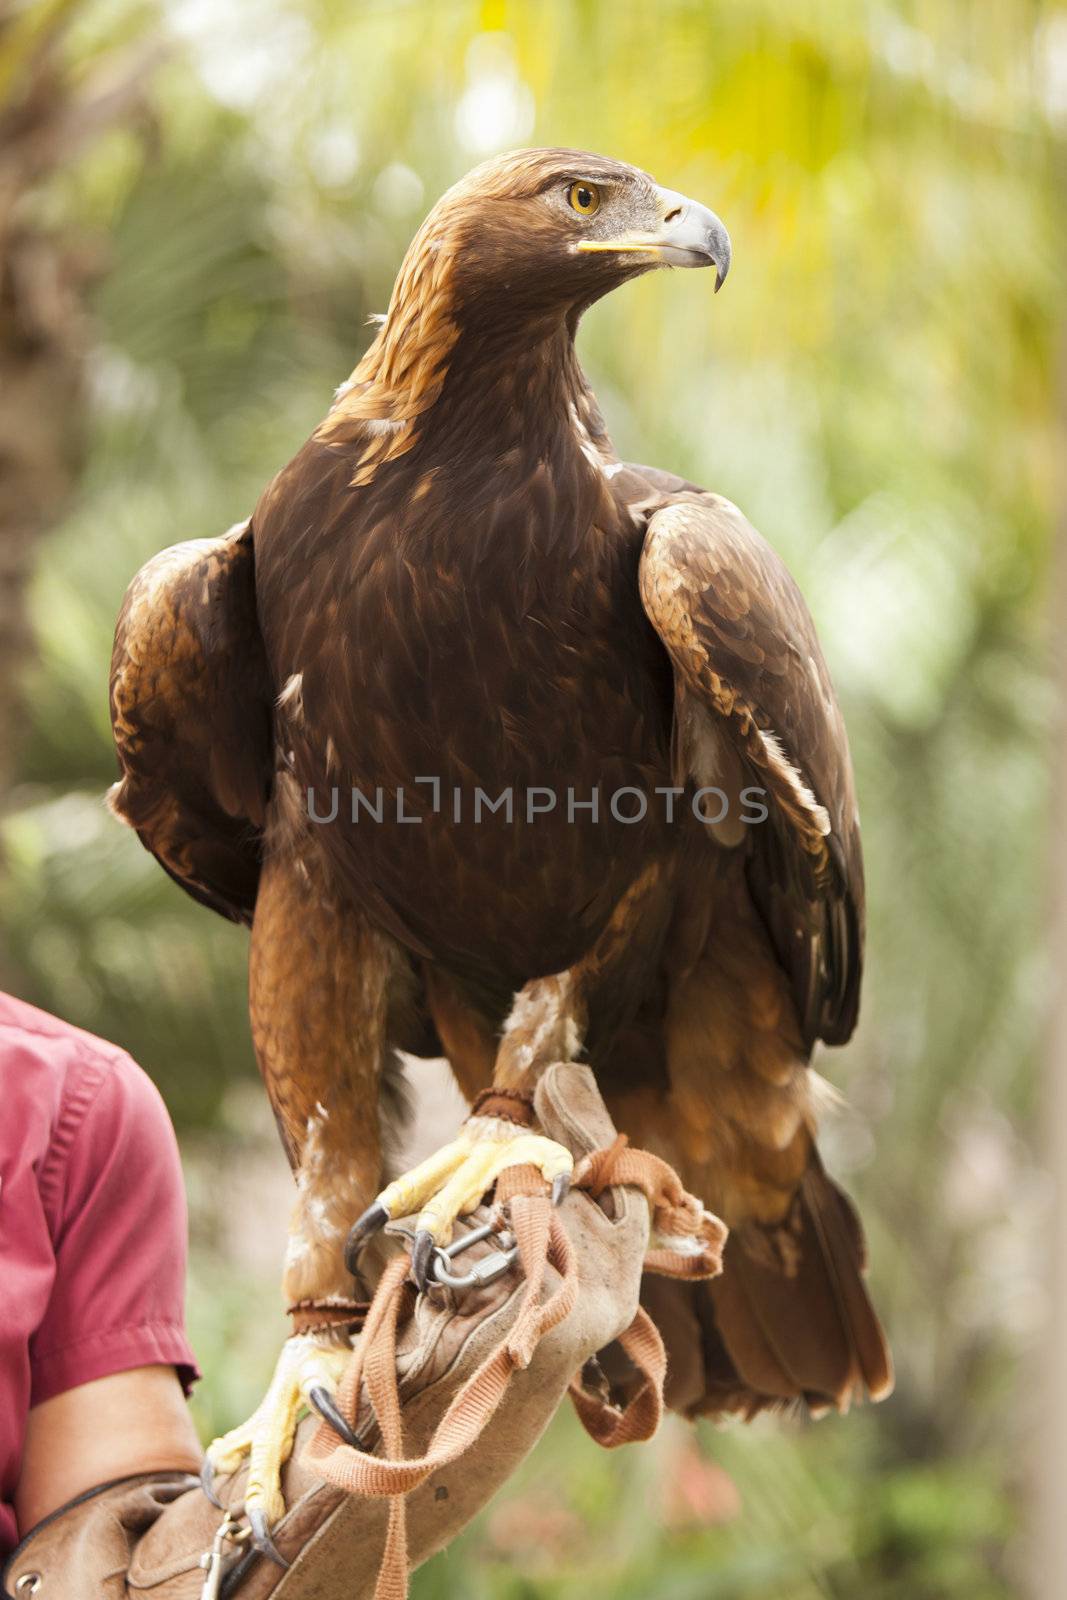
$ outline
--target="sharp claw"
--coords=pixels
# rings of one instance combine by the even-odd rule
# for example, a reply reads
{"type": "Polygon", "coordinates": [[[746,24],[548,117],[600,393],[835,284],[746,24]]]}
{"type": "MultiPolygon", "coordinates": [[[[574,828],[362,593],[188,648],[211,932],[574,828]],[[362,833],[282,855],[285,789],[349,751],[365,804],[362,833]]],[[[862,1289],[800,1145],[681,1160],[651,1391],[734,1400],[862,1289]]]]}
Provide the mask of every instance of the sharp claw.
{"type": "Polygon", "coordinates": [[[557,1176],[552,1182],[551,1197],[553,1206],[560,1206],[566,1198],[571,1188],[571,1176],[568,1172],[557,1176]]]}
{"type": "Polygon", "coordinates": [[[205,1455],[200,1471],[200,1481],[203,1492],[211,1504],[221,1511],[226,1509],[215,1493],[214,1485],[215,1481],[215,1469],[209,1457],[205,1455]]]}
{"type": "Polygon", "coordinates": [[[390,1220],[389,1213],[379,1200],[375,1200],[362,1214],[353,1225],[349,1233],[344,1252],[344,1258],[347,1271],[356,1275],[358,1252],[364,1241],[383,1227],[386,1222],[390,1220]]]}
{"type": "Polygon", "coordinates": [[[289,1564],[277,1548],[272,1539],[265,1510],[261,1507],[255,1507],[247,1512],[251,1531],[251,1543],[260,1553],[284,1570],[288,1570],[289,1564]]]}
{"type": "Polygon", "coordinates": [[[425,1292],[429,1282],[429,1271],[435,1243],[433,1236],[428,1230],[423,1229],[416,1233],[412,1250],[412,1275],[420,1292],[425,1292]]]}
{"type": "Polygon", "coordinates": [[[339,1410],[334,1399],[327,1389],[321,1385],[316,1385],[309,1388],[307,1393],[308,1402],[345,1442],[353,1448],[362,1451],[366,1448],[363,1442],[339,1410]]]}

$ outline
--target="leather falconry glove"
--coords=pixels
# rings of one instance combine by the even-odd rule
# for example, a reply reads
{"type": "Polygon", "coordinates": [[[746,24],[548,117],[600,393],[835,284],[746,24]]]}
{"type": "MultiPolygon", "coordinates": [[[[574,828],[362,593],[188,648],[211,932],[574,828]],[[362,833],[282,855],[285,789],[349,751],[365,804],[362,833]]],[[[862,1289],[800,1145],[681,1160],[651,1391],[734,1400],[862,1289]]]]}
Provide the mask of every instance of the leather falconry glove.
{"type": "MultiPolygon", "coordinates": [[[[576,1156],[576,1187],[558,1209],[551,1206],[538,1173],[513,1169],[504,1224],[515,1241],[517,1259],[501,1273],[500,1251],[511,1239],[494,1231],[455,1255],[449,1270],[475,1282],[415,1296],[402,1239],[385,1269],[339,1395],[339,1406],[365,1447],[357,1451],[317,1417],[304,1419],[283,1482],[287,1512],[271,1531],[282,1566],[251,1548],[242,1506],[244,1470],[214,1485],[221,1506],[212,1504],[197,1481],[181,1473],[153,1473],[103,1486],[56,1512],[25,1537],[4,1568],[3,1600],[265,1600],[404,1600],[409,1572],[449,1544],[534,1447],[568,1390],[586,1429],[606,1447],[652,1436],[661,1414],[665,1360],[659,1335],[637,1302],[643,1269],[702,1278],[718,1272],[725,1228],[685,1192],[668,1166],[618,1140],[588,1067],[561,1063],[546,1070],[537,1090],[536,1111],[543,1128],[576,1156]],[[648,1249],[652,1230],[669,1238],[669,1248],[648,1249]]],[[[470,1234],[502,1218],[485,1206],[468,1220],[470,1234]]]]}

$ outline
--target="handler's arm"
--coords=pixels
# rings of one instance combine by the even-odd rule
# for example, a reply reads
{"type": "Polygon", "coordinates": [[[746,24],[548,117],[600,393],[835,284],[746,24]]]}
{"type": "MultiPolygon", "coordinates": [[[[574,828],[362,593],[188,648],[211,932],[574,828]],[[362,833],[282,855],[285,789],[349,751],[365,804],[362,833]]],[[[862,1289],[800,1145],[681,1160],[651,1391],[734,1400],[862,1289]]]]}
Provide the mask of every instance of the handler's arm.
{"type": "Polygon", "coordinates": [[[96,1486],[131,1475],[158,1470],[199,1471],[202,1452],[173,1366],[151,1365],[113,1374],[65,1391],[33,1407],[29,1415],[22,1469],[16,1493],[16,1515],[20,1528],[29,1529],[66,1502],[96,1486]]]}
{"type": "Polygon", "coordinates": [[[175,1137],[161,1099],[146,1076],[126,1055],[103,1046],[72,1085],[45,1167],[52,1207],[55,1280],[47,1311],[30,1344],[32,1395],[14,1507],[21,1536],[57,1507],[96,1486],[145,1471],[198,1471],[201,1451],[182,1394],[197,1374],[183,1323],[186,1228],[185,1196],[175,1137]]]}

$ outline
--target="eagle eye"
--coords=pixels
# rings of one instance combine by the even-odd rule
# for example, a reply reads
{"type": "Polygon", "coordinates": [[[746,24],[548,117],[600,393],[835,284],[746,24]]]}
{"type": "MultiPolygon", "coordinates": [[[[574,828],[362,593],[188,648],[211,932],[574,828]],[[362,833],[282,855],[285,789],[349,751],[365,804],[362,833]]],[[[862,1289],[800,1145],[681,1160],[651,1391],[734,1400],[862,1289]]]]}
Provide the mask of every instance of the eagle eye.
{"type": "Polygon", "coordinates": [[[599,210],[601,202],[600,192],[594,184],[580,182],[575,182],[570,187],[568,196],[571,207],[582,215],[589,216],[593,215],[599,210]]]}

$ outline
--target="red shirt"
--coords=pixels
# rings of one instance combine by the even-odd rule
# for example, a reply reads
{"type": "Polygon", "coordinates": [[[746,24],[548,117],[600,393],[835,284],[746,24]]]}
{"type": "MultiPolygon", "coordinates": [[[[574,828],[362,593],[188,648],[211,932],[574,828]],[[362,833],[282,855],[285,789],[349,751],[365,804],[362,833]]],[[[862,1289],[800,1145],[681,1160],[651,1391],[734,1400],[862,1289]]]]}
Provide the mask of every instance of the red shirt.
{"type": "Polygon", "coordinates": [[[174,1134],[162,1100],[148,1077],[123,1051],[0,993],[0,1559],[17,1543],[13,1499],[19,1474],[29,1407],[93,1379],[149,1364],[174,1364],[187,1388],[198,1375],[184,1329],[183,1308],[187,1225],[184,1190],[174,1134]]]}

